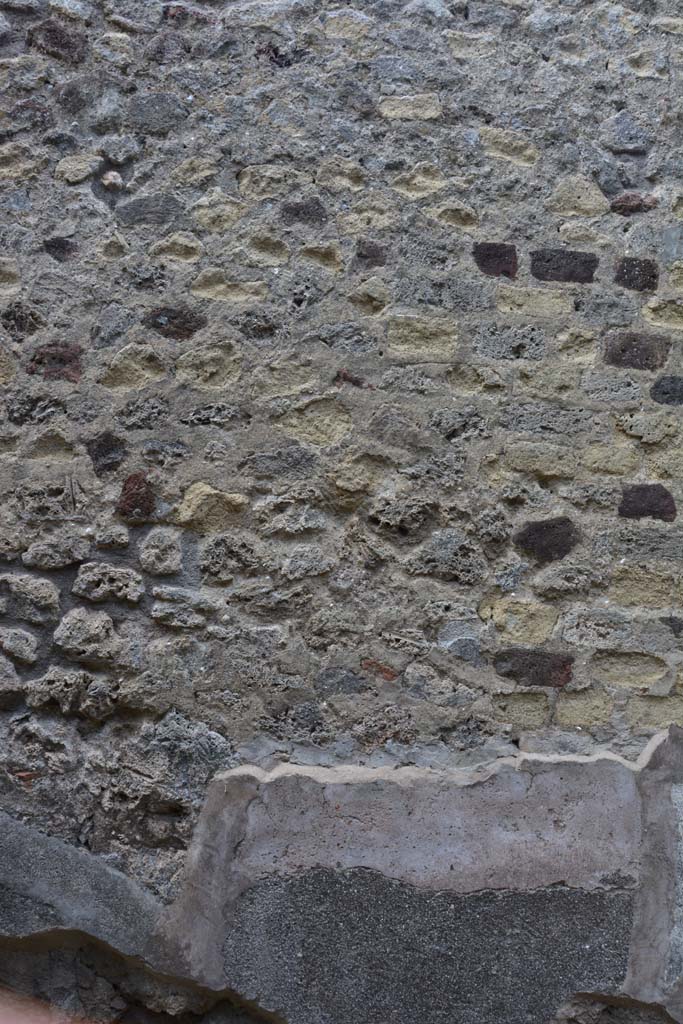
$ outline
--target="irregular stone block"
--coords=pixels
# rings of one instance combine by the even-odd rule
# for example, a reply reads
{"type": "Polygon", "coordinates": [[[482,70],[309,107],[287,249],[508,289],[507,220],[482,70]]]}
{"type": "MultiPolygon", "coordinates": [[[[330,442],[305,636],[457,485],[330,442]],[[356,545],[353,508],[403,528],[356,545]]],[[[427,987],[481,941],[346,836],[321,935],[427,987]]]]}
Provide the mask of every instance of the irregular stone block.
{"type": "Polygon", "coordinates": [[[90,542],[78,533],[67,530],[31,544],[22,556],[23,564],[30,567],[48,570],[60,569],[83,561],[87,558],[90,551],[90,542]]]}
{"type": "Polygon", "coordinates": [[[78,65],[86,59],[88,52],[88,41],[85,34],[68,27],[62,22],[51,17],[31,25],[27,33],[27,42],[31,46],[70,65],[78,65]]]}
{"type": "Polygon", "coordinates": [[[516,246],[507,244],[491,242],[483,242],[474,244],[473,251],[474,259],[479,269],[488,276],[501,276],[513,279],[517,276],[518,264],[516,246]]]}
{"type": "Polygon", "coordinates": [[[604,347],[604,360],[609,365],[620,367],[647,370],[655,370],[664,366],[668,358],[671,347],[670,339],[661,335],[651,335],[633,331],[621,331],[608,335],[604,347]]]}
{"type": "Polygon", "coordinates": [[[493,661],[494,670],[501,676],[511,678],[521,685],[560,688],[571,682],[574,656],[539,650],[510,648],[497,653],[493,661]]]}
{"type": "Polygon", "coordinates": [[[123,650],[123,642],[116,633],[112,619],[105,612],[90,612],[83,608],[76,608],[66,614],[54,633],[54,642],[64,655],[71,660],[88,664],[102,664],[115,662],[123,650]]]}
{"type": "Polygon", "coordinates": [[[187,115],[185,107],[178,96],[170,93],[157,93],[142,93],[132,97],[128,107],[128,122],[135,131],[146,133],[164,135],[179,125],[187,115]]]}
{"type": "Polygon", "coordinates": [[[73,593],[94,602],[114,600],[138,603],[145,592],[144,583],[137,572],[122,566],[91,562],[80,566],[72,589],[73,593]]]}
{"type": "Polygon", "coordinates": [[[650,390],[650,394],[653,400],[659,404],[672,405],[683,405],[683,377],[675,375],[665,375],[660,377],[655,381],[650,390]]]}
{"type": "Polygon", "coordinates": [[[621,502],[618,511],[619,516],[626,518],[643,518],[648,517],[669,522],[675,521],[676,515],[676,506],[672,495],[662,484],[635,484],[624,488],[621,502]]]}
{"type": "Polygon", "coordinates": [[[542,281],[553,281],[583,283],[592,283],[600,260],[595,254],[577,251],[558,249],[545,249],[531,252],[531,272],[533,276],[542,281]]]}
{"type": "Polygon", "coordinates": [[[378,109],[382,116],[390,120],[432,120],[441,117],[441,105],[438,95],[434,93],[419,94],[387,97],[380,102],[378,109]]]}
{"type": "Polygon", "coordinates": [[[622,258],[617,265],[615,277],[615,283],[632,290],[643,291],[655,291],[658,285],[659,275],[659,269],[655,260],[630,258],[622,258]]]}
{"type": "Polygon", "coordinates": [[[17,661],[28,664],[36,663],[38,656],[38,640],[34,635],[24,630],[14,628],[0,627],[0,650],[17,661]]]}
{"type": "Polygon", "coordinates": [[[153,575],[171,575],[179,572],[182,566],[182,549],[179,535],[177,531],[160,527],[154,529],[145,537],[140,546],[139,553],[140,564],[143,570],[153,575]]]}
{"type": "Polygon", "coordinates": [[[184,307],[157,307],[146,313],[142,318],[142,323],[151,328],[163,336],[175,340],[186,340],[207,326],[208,320],[204,315],[184,307]]]}
{"type": "Polygon", "coordinates": [[[487,563],[478,547],[460,530],[453,528],[435,531],[430,538],[408,563],[408,568],[411,573],[418,575],[428,575],[443,579],[471,585],[483,581],[488,573],[487,563]]]}
{"type": "Polygon", "coordinates": [[[558,517],[552,519],[530,522],[515,534],[513,538],[514,542],[524,553],[533,558],[541,565],[564,558],[579,543],[581,536],[578,529],[568,517],[558,517]]]}
{"type": "Polygon", "coordinates": [[[119,499],[116,508],[117,513],[126,521],[134,523],[146,522],[153,515],[156,505],[156,500],[154,492],[144,472],[136,472],[128,476],[123,483],[119,499]]]}

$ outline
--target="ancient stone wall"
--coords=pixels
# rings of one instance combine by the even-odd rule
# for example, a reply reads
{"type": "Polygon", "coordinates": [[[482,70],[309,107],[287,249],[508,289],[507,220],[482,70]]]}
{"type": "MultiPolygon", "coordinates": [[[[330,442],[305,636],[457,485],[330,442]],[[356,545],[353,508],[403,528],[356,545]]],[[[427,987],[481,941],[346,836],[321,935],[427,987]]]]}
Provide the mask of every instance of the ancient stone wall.
{"type": "Polygon", "coordinates": [[[332,767],[474,769],[523,752],[548,755],[614,753],[635,761],[655,731],[683,720],[683,568],[681,408],[683,404],[683,13],[677,0],[366,0],[347,4],[315,0],[0,0],[0,613],[0,809],[14,819],[103,859],[168,904],[180,893],[185,854],[212,776],[245,764],[268,770],[281,762],[332,767]]]}

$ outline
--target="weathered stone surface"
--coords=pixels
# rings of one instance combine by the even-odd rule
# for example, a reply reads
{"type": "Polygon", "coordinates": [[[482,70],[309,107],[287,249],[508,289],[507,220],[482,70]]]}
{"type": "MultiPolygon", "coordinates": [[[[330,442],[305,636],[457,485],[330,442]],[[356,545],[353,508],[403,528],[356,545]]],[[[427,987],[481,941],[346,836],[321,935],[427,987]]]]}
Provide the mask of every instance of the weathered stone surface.
{"type": "Polygon", "coordinates": [[[66,614],[55,631],[54,642],[68,659],[89,664],[109,663],[116,660],[123,648],[122,641],[115,631],[113,622],[110,616],[103,612],[90,612],[83,608],[76,608],[66,614]]]}
{"type": "MultiPolygon", "coordinates": [[[[625,0],[619,6],[568,0],[393,0],[348,6],[313,0],[0,0],[0,224],[0,625],[8,652],[0,651],[0,811],[103,859],[171,905],[182,888],[185,853],[212,774],[238,764],[364,765],[389,772],[408,764],[449,774],[529,753],[580,757],[608,751],[636,760],[657,727],[683,720],[683,543],[675,513],[683,474],[679,341],[683,320],[683,191],[680,182],[681,17],[674,0],[625,0]]],[[[0,981],[61,975],[59,990],[83,1019],[106,1022],[151,1015],[224,1024],[214,993],[173,996],[155,968],[132,993],[139,963],[121,958],[113,977],[84,938],[53,932],[23,950],[1,948],[0,981]]],[[[365,1016],[430,1021],[449,997],[431,987],[421,1008],[404,989],[378,1004],[307,1007],[293,994],[286,1005],[320,1023],[365,1016]]],[[[533,1005],[545,1024],[575,1017],[608,1024],[602,1012],[533,1005]]],[[[423,985],[442,975],[458,987],[438,932],[423,985]]],[[[560,967],[544,962],[525,987],[553,991],[560,967]]],[[[308,986],[340,995],[329,955],[308,986]]],[[[448,1007],[448,1023],[494,1011],[462,999],[448,1007]]],[[[414,976],[380,933],[389,974],[414,976]]],[[[490,997],[510,976],[482,957],[490,997]]],[[[326,875],[320,884],[353,907],[353,890],[326,875]]],[[[527,1004],[515,989],[516,1006],[496,1009],[499,1024],[527,1004]]],[[[638,1024],[622,1005],[610,1024],[638,1024]]]]}
{"type": "Polygon", "coordinates": [[[139,574],[127,568],[103,563],[92,562],[80,565],[72,590],[74,594],[94,602],[115,600],[138,603],[144,593],[144,584],[139,574]]]}
{"type": "Polygon", "coordinates": [[[162,528],[154,528],[145,538],[140,546],[140,564],[143,570],[153,575],[171,575],[179,572],[182,566],[182,550],[180,536],[176,530],[162,528]]]}

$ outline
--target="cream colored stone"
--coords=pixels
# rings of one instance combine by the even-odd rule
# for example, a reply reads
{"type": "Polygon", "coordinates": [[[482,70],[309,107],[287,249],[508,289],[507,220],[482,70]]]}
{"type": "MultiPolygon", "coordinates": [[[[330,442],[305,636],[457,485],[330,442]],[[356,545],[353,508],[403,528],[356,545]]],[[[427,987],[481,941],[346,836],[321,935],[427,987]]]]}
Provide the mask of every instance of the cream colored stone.
{"type": "Polygon", "coordinates": [[[130,248],[127,241],[119,233],[115,233],[111,236],[104,239],[99,248],[100,253],[107,259],[118,259],[127,253],[130,248]]]}
{"type": "Polygon", "coordinates": [[[326,36],[330,38],[348,40],[356,40],[365,36],[374,25],[374,20],[362,12],[351,8],[330,11],[323,19],[323,30],[326,36]]]}
{"type": "Polygon", "coordinates": [[[165,237],[152,245],[149,250],[150,256],[167,259],[177,262],[195,262],[200,258],[203,252],[203,246],[201,242],[194,234],[184,231],[179,231],[165,237]]]}
{"type": "Polygon", "coordinates": [[[191,349],[179,357],[176,364],[176,375],[179,380],[201,390],[221,389],[235,382],[240,376],[241,362],[232,345],[228,343],[221,346],[191,349]]]}
{"type": "Polygon", "coordinates": [[[425,162],[417,163],[411,170],[396,177],[392,182],[392,188],[396,191],[410,199],[422,198],[444,188],[448,180],[438,166],[425,162]]]}
{"type": "Polygon", "coordinates": [[[210,155],[201,156],[197,155],[186,159],[174,169],[170,178],[175,182],[186,185],[200,185],[205,184],[218,174],[219,166],[218,158],[210,155]]]}
{"type": "Polygon", "coordinates": [[[253,234],[249,239],[247,245],[250,261],[260,266],[278,266],[287,262],[290,257],[290,250],[283,240],[264,232],[253,234]]]}
{"type": "Polygon", "coordinates": [[[668,665],[660,658],[642,653],[620,652],[608,652],[595,655],[591,660],[590,671],[594,678],[604,683],[631,688],[647,688],[662,680],[668,671],[668,665]]]}
{"type": "Polygon", "coordinates": [[[311,245],[302,247],[299,252],[301,258],[333,272],[340,272],[343,268],[342,254],[340,247],[335,243],[311,245]]]}
{"type": "Polygon", "coordinates": [[[226,233],[239,220],[247,213],[248,206],[244,203],[231,197],[218,188],[210,189],[192,208],[191,212],[194,219],[201,228],[212,233],[226,233]]]}
{"type": "Polygon", "coordinates": [[[503,456],[504,465],[515,471],[534,475],[542,479],[564,478],[568,479],[574,476],[577,466],[576,454],[565,446],[561,446],[540,442],[519,442],[512,442],[506,446],[503,456]]]}
{"type": "Polygon", "coordinates": [[[609,240],[608,236],[601,234],[589,225],[580,221],[569,221],[559,225],[558,234],[563,241],[576,244],[595,246],[603,246],[609,244],[609,240]]]}
{"type": "Polygon", "coordinates": [[[642,315],[647,322],[659,327],[677,330],[683,330],[683,298],[664,298],[654,297],[643,308],[642,315]]]}
{"type": "Polygon", "coordinates": [[[23,181],[38,174],[45,164],[47,159],[33,149],[19,143],[7,143],[0,146],[0,180],[16,180],[23,181]]]}
{"type": "Polygon", "coordinates": [[[447,40],[452,55],[459,58],[473,58],[494,52],[496,48],[496,42],[492,35],[472,32],[468,33],[454,30],[446,30],[444,34],[447,40]]]}
{"type": "Polygon", "coordinates": [[[279,421],[282,428],[288,435],[309,444],[322,447],[334,445],[344,438],[350,431],[352,424],[351,416],[339,403],[332,399],[322,399],[290,412],[279,421]]]}
{"type": "Polygon", "coordinates": [[[342,212],[338,215],[337,222],[341,233],[352,235],[360,234],[366,231],[383,230],[394,225],[398,219],[396,201],[389,201],[382,193],[369,193],[360,198],[349,212],[342,212]]]}
{"type": "Polygon", "coordinates": [[[607,597],[615,604],[625,606],[642,606],[648,608],[669,608],[683,605],[683,576],[672,568],[653,565],[643,566],[626,563],[615,565],[607,597]]]}
{"type": "Polygon", "coordinates": [[[85,153],[67,157],[59,161],[55,169],[55,178],[67,184],[80,184],[96,173],[102,162],[100,155],[90,153],[85,153]]]}
{"type": "Polygon", "coordinates": [[[631,727],[641,727],[649,730],[663,729],[672,724],[683,726],[683,696],[674,695],[661,697],[649,696],[634,696],[629,701],[627,709],[627,717],[631,727]]]}
{"type": "Polygon", "coordinates": [[[130,36],[125,33],[113,32],[108,32],[99,37],[93,44],[93,50],[100,58],[125,71],[134,60],[135,52],[133,42],[130,36]]]}
{"type": "Polygon", "coordinates": [[[74,449],[72,444],[60,433],[56,431],[49,431],[36,439],[32,444],[27,454],[28,459],[48,459],[52,460],[73,459],[74,455],[74,449]]]}
{"type": "Polygon", "coordinates": [[[153,381],[162,379],[166,374],[166,369],[150,344],[130,343],[115,354],[101,379],[103,385],[114,390],[138,389],[144,387],[153,381]]]}
{"type": "Polygon", "coordinates": [[[640,464],[640,455],[636,446],[615,442],[611,444],[597,444],[586,447],[580,454],[582,468],[589,472],[612,475],[627,475],[636,471],[640,464]]]}
{"type": "Polygon", "coordinates": [[[385,467],[377,460],[368,455],[355,455],[345,459],[337,466],[332,469],[328,475],[329,480],[336,490],[335,506],[342,511],[347,511],[357,508],[365,499],[367,495],[376,491],[383,476],[386,471],[385,467]]]}
{"type": "Polygon", "coordinates": [[[296,394],[315,385],[316,377],[315,370],[310,366],[286,360],[278,363],[272,363],[259,367],[259,371],[254,380],[253,390],[256,395],[262,397],[272,397],[283,395],[296,394]]]}
{"type": "Polygon", "coordinates": [[[674,200],[672,204],[672,211],[678,219],[683,219],[683,195],[678,195],[674,200]]]}
{"type": "Polygon", "coordinates": [[[595,690],[591,689],[577,692],[562,692],[558,697],[554,718],[557,725],[568,727],[589,728],[609,722],[614,707],[610,696],[595,690]]]}
{"type": "Polygon", "coordinates": [[[558,611],[555,607],[531,600],[508,596],[491,600],[486,599],[478,609],[480,617],[485,621],[492,621],[501,635],[501,639],[516,644],[533,646],[544,643],[551,634],[558,618],[558,611]]]}
{"type": "Polygon", "coordinates": [[[14,294],[20,290],[21,284],[21,275],[18,263],[15,258],[7,257],[0,257],[0,294],[6,296],[14,294]]]}
{"type": "Polygon", "coordinates": [[[238,185],[241,194],[246,198],[259,200],[278,197],[310,181],[310,177],[298,171],[288,164],[282,163],[252,165],[245,168],[238,174],[238,185]]]}
{"type": "Polygon", "coordinates": [[[187,489],[172,518],[176,524],[191,528],[201,535],[219,532],[233,527],[236,519],[250,504],[245,494],[221,491],[205,482],[195,482],[187,489]]]}
{"type": "Polygon", "coordinates": [[[663,412],[653,412],[648,409],[647,411],[638,411],[624,414],[616,419],[616,424],[619,430],[631,437],[635,438],[643,445],[657,445],[666,440],[677,436],[679,432],[679,426],[677,418],[674,414],[663,412]]]}
{"type": "Polygon", "coordinates": [[[579,365],[569,363],[562,366],[539,363],[531,363],[528,365],[519,367],[519,378],[520,392],[530,396],[546,399],[551,396],[561,397],[578,386],[580,377],[581,369],[579,365]]]}
{"type": "Polygon", "coordinates": [[[386,307],[390,299],[388,290],[383,280],[377,277],[372,277],[360,283],[349,295],[349,301],[365,315],[377,315],[386,307]]]}
{"type": "Polygon", "coordinates": [[[268,292],[267,285],[264,281],[238,281],[230,279],[226,272],[219,268],[208,268],[199,274],[191,284],[191,291],[194,296],[225,302],[236,303],[250,302],[266,298],[268,292]]]}
{"type": "Polygon", "coordinates": [[[568,358],[579,367],[594,363],[596,350],[594,332],[581,328],[570,327],[557,335],[558,348],[562,354],[563,365],[565,365],[568,358]]]}
{"type": "Polygon", "coordinates": [[[660,48],[654,48],[645,48],[634,51],[627,56],[626,62],[637,77],[648,78],[661,78],[667,75],[667,64],[666,57],[660,48]]]}
{"type": "Polygon", "coordinates": [[[610,207],[608,201],[596,183],[582,175],[572,175],[562,180],[558,183],[547,204],[549,209],[564,216],[600,216],[609,212],[610,207]]]}
{"type": "Polygon", "coordinates": [[[678,443],[672,446],[664,446],[647,452],[644,463],[649,477],[655,479],[674,480],[678,482],[683,476],[683,447],[678,443]]]}
{"type": "Polygon", "coordinates": [[[476,226],[479,222],[479,217],[475,210],[466,205],[455,200],[450,200],[439,206],[428,209],[425,212],[428,216],[448,226],[469,230],[476,226]]]}
{"type": "Polygon", "coordinates": [[[17,363],[11,353],[4,345],[0,345],[0,385],[6,385],[15,377],[17,370],[17,363]]]}
{"type": "Polygon", "coordinates": [[[346,190],[357,191],[362,189],[365,185],[366,175],[364,169],[357,163],[350,159],[341,157],[336,157],[322,162],[316,174],[316,181],[318,185],[331,191],[342,191],[346,190]]]}
{"type": "Polygon", "coordinates": [[[548,722],[550,709],[548,698],[545,694],[537,693],[522,693],[518,694],[508,694],[503,697],[499,697],[494,700],[494,713],[497,720],[501,722],[509,723],[516,732],[527,730],[536,730],[544,727],[548,722]]]}
{"type": "Polygon", "coordinates": [[[391,353],[397,356],[428,361],[432,359],[452,359],[458,335],[456,323],[450,316],[439,315],[427,316],[420,313],[406,312],[390,314],[387,318],[387,340],[391,353]]]}
{"type": "Polygon", "coordinates": [[[387,119],[394,120],[430,120],[439,118],[442,112],[438,93],[425,93],[423,94],[396,96],[387,97],[380,101],[378,109],[381,115],[387,119]]]}
{"type": "Polygon", "coordinates": [[[683,35],[683,17],[675,17],[664,16],[653,19],[652,24],[653,27],[667,33],[677,35],[683,35]]]}
{"type": "Polygon", "coordinates": [[[481,136],[485,151],[489,155],[510,161],[520,166],[531,166],[537,162],[539,156],[539,152],[536,146],[529,142],[525,135],[511,130],[492,127],[481,128],[481,136]]]}
{"type": "Polygon", "coordinates": [[[678,288],[683,288],[683,261],[675,261],[669,268],[669,281],[672,286],[678,288]]]}
{"type": "Polygon", "coordinates": [[[505,313],[544,318],[552,318],[568,316],[574,312],[572,299],[568,293],[555,289],[528,288],[500,285],[497,294],[497,306],[498,310],[505,313]]]}

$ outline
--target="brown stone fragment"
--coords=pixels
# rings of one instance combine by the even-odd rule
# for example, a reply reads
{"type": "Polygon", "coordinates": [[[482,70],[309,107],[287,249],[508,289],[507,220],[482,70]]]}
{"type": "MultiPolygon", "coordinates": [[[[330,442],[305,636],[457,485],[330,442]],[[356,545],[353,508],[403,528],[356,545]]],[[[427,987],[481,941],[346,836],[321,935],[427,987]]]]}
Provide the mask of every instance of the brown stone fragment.
{"type": "Polygon", "coordinates": [[[637,519],[648,517],[669,522],[675,521],[677,512],[674,499],[670,492],[661,484],[636,484],[624,488],[618,511],[619,517],[637,519]]]}
{"type": "Polygon", "coordinates": [[[28,374],[38,374],[47,380],[65,380],[75,383],[79,381],[82,373],[81,358],[81,346],[56,343],[49,343],[36,349],[30,359],[26,369],[28,374]]]}
{"type": "Polygon", "coordinates": [[[614,198],[610,205],[611,211],[623,216],[630,216],[636,213],[646,212],[654,208],[658,205],[658,201],[656,197],[651,195],[645,195],[635,192],[626,192],[614,198]]]}
{"type": "Polygon", "coordinates": [[[645,370],[653,370],[661,368],[667,361],[672,343],[667,337],[660,335],[650,335],[635,331],[619,331],[609,335],[605,342],[604,353],[604,360],[606,364],[618,367],[645,370]]]}
{"type": "Polygon", "coordinates": [[[151,328],[163,336],[175,340],[187,340],[198,331],[203,329],[208,323],[207,318],[201,314],[186,308],[160,307],[151,310],[143,316],[142,323],[151,328]]]}
{"type": "Polygon", "coordinates": [[[564,558],[576,545],[580,539],[580,533],[571,520],[565,516],[541,521],[530,522],[513,536],[514,542],[525,554],[533,558],[542,565],[564,558]]]}
{"type": "Polygon", "coordinates": [[[598,257],[592,253],[559,249],[544,249],[531,252],[531,273],[537,279],[543,281],[554,281],[578,283],[593,283],[594,275],[599,263],[598,257]]]}
{"type": "Polygon", "coordinates": [[[137,472],[128,476],[122,486],[121,494],[116,507],[117,513],[125,520],[132,522],[143,522],[149,519],[155,509],[155,498],[154,493],[144,472],[137,472]]]}
{"type": "Polygon", "coordinates": [[[517,276],[518,264],[516,247],[510,244],[491,242],[474,243],[473,250],[473,257],[480,271],[488,276],[501,276],[513,279],[517,276]]]}
{"type": "Polygon", "coordinates": [[[66,63],[74,65],[82,63],[87,55],[88,47],[86,35],[68,28],[62,23],[52,18],[48,18],[30,27],[27,33],[27,41],[29,45],[41,51],[66,63]]]}
{"type": "Polygon", "coordinates": [[[511,678],[521,685],[562,688],[571,681],[574,656],[530,649],[520,649],[512,648],[501,651],[494,657],[493,666],[497,674],[506,678],[511,678]]]}
{"type": "Polygon", "coordinates": [[[658,285],[659,271],[657,263],[649,259],[641,259],[625,257],[619,261],[616,268],[615,283],[631,290],[644,291],[655,291],[658,285]]]}

